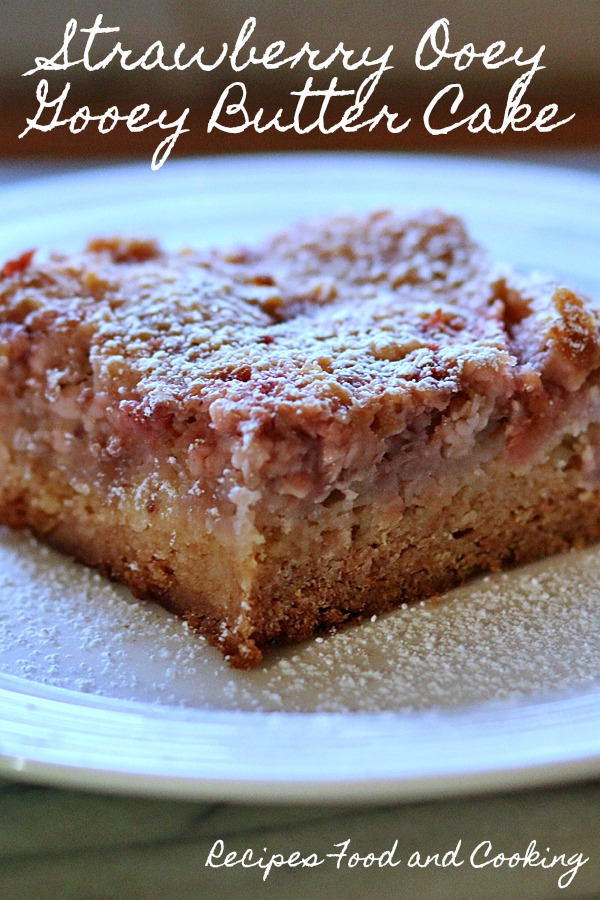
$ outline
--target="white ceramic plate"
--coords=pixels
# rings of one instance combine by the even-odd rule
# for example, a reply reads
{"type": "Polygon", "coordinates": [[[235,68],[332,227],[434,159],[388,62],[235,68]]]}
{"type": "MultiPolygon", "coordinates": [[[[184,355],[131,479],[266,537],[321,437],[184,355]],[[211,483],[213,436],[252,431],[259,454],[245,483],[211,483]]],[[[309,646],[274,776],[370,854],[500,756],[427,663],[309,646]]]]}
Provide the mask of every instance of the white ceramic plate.
{"type": "MultiPolygon", "coordinates": [[[[474,582],[435,605],[417,605],[332,637],[279,652],[257,673],[230,672],[215,652],[177,620],[153,606],[136,603],[122,588],[36,544],[27,536],[0,530],[0,773],[59,784],[169,796],[263,800],[343,801],[423,796],[551,782],[600,773],[600,550],[594,548],[474,582]]],[[[160,236],[168,246],[226,244],[252,239],[303,217],[389,206],[408,211],[435,204],[465,216],[474,234],[499,258],[520,267],[553,270],[574,285],[600,297],[600,178],[556,169],[428,157],[349,155],[294,156],[169,162],[158,174],[145,165],[104,169],[3,187],[0,208],[0,255],[6,257],[30,247],[76,249],[90,236],[120,232],[160,236]]]]}

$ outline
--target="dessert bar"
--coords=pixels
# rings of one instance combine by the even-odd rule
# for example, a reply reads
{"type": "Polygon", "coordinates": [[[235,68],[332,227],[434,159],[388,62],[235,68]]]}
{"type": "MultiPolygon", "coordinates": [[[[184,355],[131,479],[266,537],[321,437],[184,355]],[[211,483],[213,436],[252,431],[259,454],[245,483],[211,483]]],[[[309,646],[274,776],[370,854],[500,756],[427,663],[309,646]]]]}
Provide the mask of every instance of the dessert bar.
{"type": "Polygon", "coordinates": [[[568,287],[539,276],[521,276],[494,267],[457,218],[431,210],[408,218],[387,211],[296,226],[256,247],[168,253],[147,240],[96,239],[80,255],[24,255],[5,264],[0,278],[0,522],[29,528],[44,540],[126,584],[140,598],[155,600],[189,620],[238,667],[252,667],[272,645],[300,639],[448,589],[475,573],[542,556],[600,536],[600,317],[591,302],[568,287]]]}

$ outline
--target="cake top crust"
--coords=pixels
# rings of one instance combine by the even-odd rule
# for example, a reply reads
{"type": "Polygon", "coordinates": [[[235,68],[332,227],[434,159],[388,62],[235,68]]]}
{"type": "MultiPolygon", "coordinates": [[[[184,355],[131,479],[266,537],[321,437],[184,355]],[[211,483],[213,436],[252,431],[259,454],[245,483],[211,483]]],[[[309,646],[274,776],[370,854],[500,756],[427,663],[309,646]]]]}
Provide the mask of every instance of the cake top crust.
{"type": "Polygon", "coordinates": [[[0,351],[9,359],[18,357],[20,343],[49,330],[67,335],[72,352],[48,365],[54,383],[92,377],[95,393],[104,395],[108,404],[147,417],[169,409],[183,419],[205,415],[210,428],[230,433],[272,424],[318,432],[324,422],[344,423],[367,417],[375,428],[396,432],[425,410],[446,409],[456,398],[481,399],[500,408],[519,390],[532,391],[543,382],[568,390],[576,389],[600,364],[598,314],[588,301],[545,280],[517,279],[494,270],[483,251],[469,238],[460,219],[432,210],[409,219],[382,211],[360,219],[346,217],[294,228],[259,247],[228,252],[166,254],[150,241],[116,239],[95,241],[79,256],[56,256],[37,264],[28,253],[4,266],[0,283],[0,351]]]}

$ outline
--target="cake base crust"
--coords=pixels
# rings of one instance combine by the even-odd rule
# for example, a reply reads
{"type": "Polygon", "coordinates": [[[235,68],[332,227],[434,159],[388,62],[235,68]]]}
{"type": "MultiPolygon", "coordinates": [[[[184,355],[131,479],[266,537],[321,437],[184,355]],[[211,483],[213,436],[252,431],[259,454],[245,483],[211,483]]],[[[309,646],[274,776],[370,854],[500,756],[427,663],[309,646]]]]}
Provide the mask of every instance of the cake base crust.
{"type": "Polygon", "coordinates": [[[495,460],[466,475],[458,484],[446,485],[446,502],[412,508],[390,528],[386,507],[359,509],[333,539],[320,526],[305,522],[291,535],[268,533],[248,598],[251,611],[240,623],[237,603],[228,620],[223,619],[224,598],[235,599],[240,586],[227,582],[227,566],[217,564],[214,547],[207,547],[205,536],[196,541],[188,529],[181,529],[177,542],[159,524],[141,532],[134,527],[139,511],[124,504],[111,509],[92,491],[77,494],[67,483],[48,485],[45,473],[30,469],[25,483],[19,483],[21,468],[5,469],[0,496],[0,523],[14,527],[26,527],[48,543],[127,585],[139,599],[157,602],[186,620],[224,653],[234,668],[249,668],[259,663],[265,651],[278,643],[295,642],[398,607],[401,603],[421,600],[447,591],[474,575],[524,563],[600,538],[600,487],[582,488],[582,456],[600,450],[582,435],[574,448],[571,437],[558,446],[544,463],[511,471],[495,460]],[[204,590],[198,586],[198,568],[202,570],[204,590]]]}

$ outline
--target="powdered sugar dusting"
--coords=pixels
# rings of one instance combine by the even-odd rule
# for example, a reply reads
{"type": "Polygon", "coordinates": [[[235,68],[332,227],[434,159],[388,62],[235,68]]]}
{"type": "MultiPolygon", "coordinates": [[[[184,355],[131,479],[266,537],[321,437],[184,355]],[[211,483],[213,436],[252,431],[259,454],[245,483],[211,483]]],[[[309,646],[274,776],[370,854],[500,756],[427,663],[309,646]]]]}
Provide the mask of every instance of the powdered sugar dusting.
{"type": "Polygon", "coordinates": [[[517,570],[480,579],[438,601],[407,607],[332,636],[276,652],[258,672],[232,672],[214,649],[179,620],[155,606],[136,602],[126,590],[110,583],[91,570],[64,559],[26,535],[0,530],[0,671],[32,681],[115,698],[206,709],[314,711],[374,711],[449,707],[492,700],[512,701],[600,683],[600,647],[596,638],[600,624],[600,547],[576,551],[517,570]]]}

